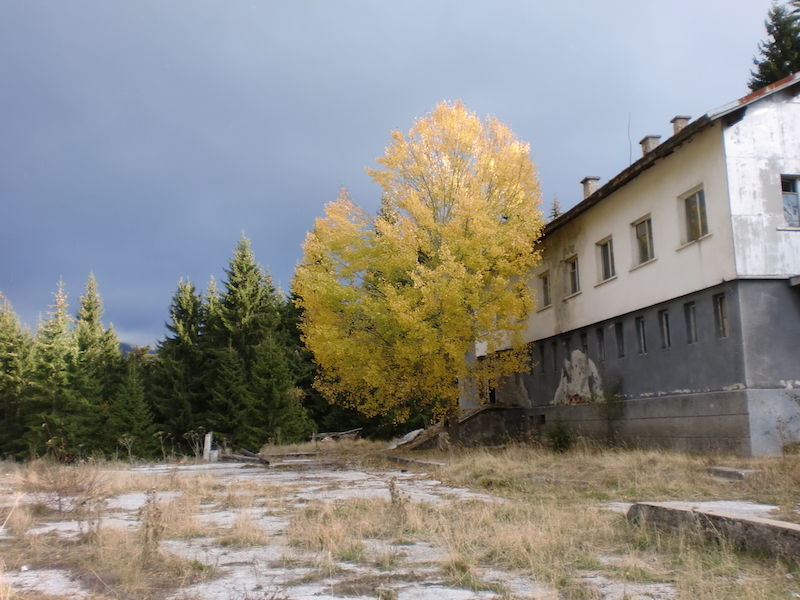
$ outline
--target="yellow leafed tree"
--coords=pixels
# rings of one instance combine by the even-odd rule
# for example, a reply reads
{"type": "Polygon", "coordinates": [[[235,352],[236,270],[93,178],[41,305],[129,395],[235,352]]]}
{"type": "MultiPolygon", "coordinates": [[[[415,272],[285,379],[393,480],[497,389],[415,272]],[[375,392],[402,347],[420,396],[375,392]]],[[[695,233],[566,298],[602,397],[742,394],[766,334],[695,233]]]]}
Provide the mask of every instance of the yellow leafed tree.
{"type": "Polygon", "coordinates": [[[536,244],[543,223],[539,207],[539,186],[527,144],[521,143],[504,124],[492,118],[482,121],[461,103],[440,103],[432,113],[417,121],[407,136],[395,130],[384,156],[376,161],[381,167],[367,172],[383,188],[382,207],[375,217],[355,205],[345,190],[326,210],[304,242],[304,258],[296,269],[293,287],[302,315],[301,330],[319,368],[316,386],[329,400],[344,402],[369,415],[389,412],[402,421],[414,409],[427,407],[440,417],[457,408],[459,395],[477,387],[462,385],[468,381],[492,382],[527,366],[529,354],[521,337],[534,304],[527,277],[539,259],[536,244]],[[486,350],[486,359],[472,360],[476,348],[486,350]]]}

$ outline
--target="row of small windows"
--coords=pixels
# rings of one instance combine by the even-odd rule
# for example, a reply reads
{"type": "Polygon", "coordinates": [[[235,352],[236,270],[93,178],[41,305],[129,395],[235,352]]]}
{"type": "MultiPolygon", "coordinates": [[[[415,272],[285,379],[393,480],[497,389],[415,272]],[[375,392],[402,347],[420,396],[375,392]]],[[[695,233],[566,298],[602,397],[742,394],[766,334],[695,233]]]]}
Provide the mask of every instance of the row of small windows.
{"type": "MultiPolygon", "coordinates": [[[[682,199],[685,213],[685,238],[687,244],[709,234],[704,191],[701,189],[682,199]]],[[[649,215],[632,224],[635,243],[634,252],[637,266],[655,259],[652,221],[649,215]]],[[[597,248],[600,283],[616,277],[613,240],[611,235],[596,244],[597,248]]],[[[567,297],[580,292],[579,258],[575,255],[565,261],[567,277],[567,297]]],[[[551,277],[549,272],[540,275],[541,307],[551,306],[552,301],[551,277]]]]}
{"type": "MultiPolygon", "coordinates": [[[[713,295],[713,304],[716,338],[727,338],[729,334],[728,314],[725,294],[713,295]]],[[[699,343],[696,302],[688,302],[683,305],[683,312],[685,335],[685,342],[690,345],[699,343]]],[[[661,350],[669,350],[674,345],[669,310],[665,309],[657,312],[659,341],[661,350]]],[[[645,315],[634,318],[637,354],[644,355],[648,353],[648,340],[645,315]]],[[[623,358],[626,354],[625,333],[624,322],[618,321],[613,324],[617,358],[623,358]]],[[[606,359],[606,349],[605,330],[601,326],[595,330],[598,363],[603,363],[606,359]]],[[[556,372],[560,370],[561,366],[558,360],[558,341],[551,341],[551,360],[549,368],[556,372]]],[[[539,349],[539,369],[543,374],[548,368],[545,359],[545,344],[540,344],[539,349]]],[[[589,355],[588,333],[582,332],[580,336],[580,348],[584,354],[589,355]]],[[[572,353],[572,337],[565,337],[563,341],[565,356],[568,360],[572,353]]]]}

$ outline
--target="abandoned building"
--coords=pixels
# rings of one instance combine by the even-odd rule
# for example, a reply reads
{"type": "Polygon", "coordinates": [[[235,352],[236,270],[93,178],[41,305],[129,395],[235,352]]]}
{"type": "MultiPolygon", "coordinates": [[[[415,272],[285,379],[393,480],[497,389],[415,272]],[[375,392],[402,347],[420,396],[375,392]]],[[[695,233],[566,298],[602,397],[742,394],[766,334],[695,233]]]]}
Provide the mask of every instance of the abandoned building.
{"type": "Polygon", "coordinates": [[[642,139],[642,157],[601,187],[597,176],[583,179],[584,200],[546,225],[542,239],[543,259],[532,278],[538,309],[530,316],[528,334],[534,367],[500,384],[489,407],[462,424],[467,437],[543,433],[559,418],[581,435],[649,447],[695,451],[716,450],[747,455],[774,455],[800,440],[800,206],[800,72],[692,121],[686,116],[674,117],[672,135],[662,143],[656,135],[642,139]]]}

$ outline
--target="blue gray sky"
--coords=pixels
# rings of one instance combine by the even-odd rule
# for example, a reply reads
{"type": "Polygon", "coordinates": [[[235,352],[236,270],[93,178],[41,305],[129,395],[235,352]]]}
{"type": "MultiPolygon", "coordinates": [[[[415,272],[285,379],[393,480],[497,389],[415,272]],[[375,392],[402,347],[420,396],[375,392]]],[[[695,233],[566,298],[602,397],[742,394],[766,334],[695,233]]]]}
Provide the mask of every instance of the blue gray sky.
{"type": "Polygon", "coordinates": [[[641,155],[638,142],[645,134],[670,135],[673,115],[697,117],[744,94],[771,0],[625,0],[554,2],[530,0],[406,0],[399,2],[372,0],[140,0],[121,2],[102,0],[3,0],[0,11],[0,290],[31,330],[46,313],[61,278],[75,310],[90,271],[95,273],[104,303],[106,324],[112,321],[123,342],[149,345],[164,337],[169,303],[179,278],[188,278],[203,291],[211,274],[219,280],[242,231],[250,238],[257,259],[287,292],[306,231],[345,185],[358,203],[374,211],[380,192],[364,172],[383,152],[393,128],[405,131],[440,101],[460,99],[477,114],[497,116],[529,145],[540,176],[544,208],[557,196],[565,209],[581,200],[581,178],[598,174],[602,184],[641,155]]]}

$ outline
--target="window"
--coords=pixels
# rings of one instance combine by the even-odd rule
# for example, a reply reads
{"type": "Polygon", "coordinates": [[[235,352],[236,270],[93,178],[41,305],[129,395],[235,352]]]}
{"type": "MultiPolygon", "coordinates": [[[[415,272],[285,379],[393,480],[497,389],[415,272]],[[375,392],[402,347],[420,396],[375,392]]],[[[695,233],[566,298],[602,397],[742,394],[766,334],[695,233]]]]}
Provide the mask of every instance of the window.
{"type": "Polygon", "coordinates": [[[782,177],[781,180],[783,203],[784,215],[787,225],[793,227],[800,227],[800,205],[798,199],[798,178],[782,177]]]}
{"type": "Polygon", "coordinates": [[[540,276],[541,291],[542,297],[542,308],[550,306],[552,302],[551,294],[550,275],[548,271],[540,276]]]}
{"type": "Polygon", "coordinates": [[[684,199],[686,230],[686,241],[687,243],[698,239],[703,236],[708,234],[708,229],[704,191],[701,189],[684,199]]]}
{"type": "Polygon", "coordinates": [[[553,359],[553,371],[558,371],[558,362],[557,358],[558,354],[558,346],[556,340],[551,343],[553,359]]]}
{"type": "Polygon", "coordinates": [[[615,276],[615,270],[613,246],[613,242],[611,238],[605,240],[598,243],[600,272],[600,281],[605,281],[615,276]]]}
{"type": "Polygon", "coordinates": [[[583,353],[588,356],[588,336],[586,332],[582,332],[580,335],[581,348],[583,353]]]}
{"type": "Polygon", "coordinates": [[[598,361],[602,363],[605,361],[605,350],[604,331],[601,327],[596,330],[597,343],[598,345],[598,361]]]}
{"type": "Polygon", "coordinates": [[[579,265],[577,255],[566,261],[568,278],[568,294],[571,295],[578,293],[580,290],[579,265]]]}
{"type": "Polygon", "coordinates": [[[637,338],[638,354],[647,354],[646,339],[645,329],[644,322],[644,317],[637,317],[635,320],[637,338]]]}
{"type": "Polygon", "coordinates": [[[660,337],[661,345],[661,349],[669,349],[671,346],[671,338],[670,331],[669,314],[667,310],[662,310],[658,313],[660,337]]]}
{"type": "Polygon", "coordinates": [[[688,303],[684,304],[684,310],[686,330],[687,343],[692,344],[698,341],[696,317],[695,304],[693,301],[688,303]]]}
{"type": "Polygon", "coordinates": [[[618,322],[614,324],[616,338],[617,348],[617,353],[619,359],[625,356],[624,334],[623,329],[623,322],[618,322]]]}
{"type": "Polygon", "coordinates": [[[565,348],[566,352],[566,356],[567,360],[570,360],[572,351],[571,337],[567,337],[564,341],[565,348]]]}
{"type": "Polygon", "coordinates": [[[728,337],[728,323],[726,299],[724,294],[721,294],[713,296],[716,329],[718,338],[724,338],[728,337]]]}
{"type": "Polygon", "coordinates": [[[654,259],[652,224],[649,216],[633,225],[636,242],[636,255],[638,259],[638,265],[654,259]]]}
{"type": "Polygon", "coordinates": [[[545,350],[544,345],[540,345],[539,348],[539,361],[540,373],[544,373],[546,369],[545,364],[545,350]]]}

